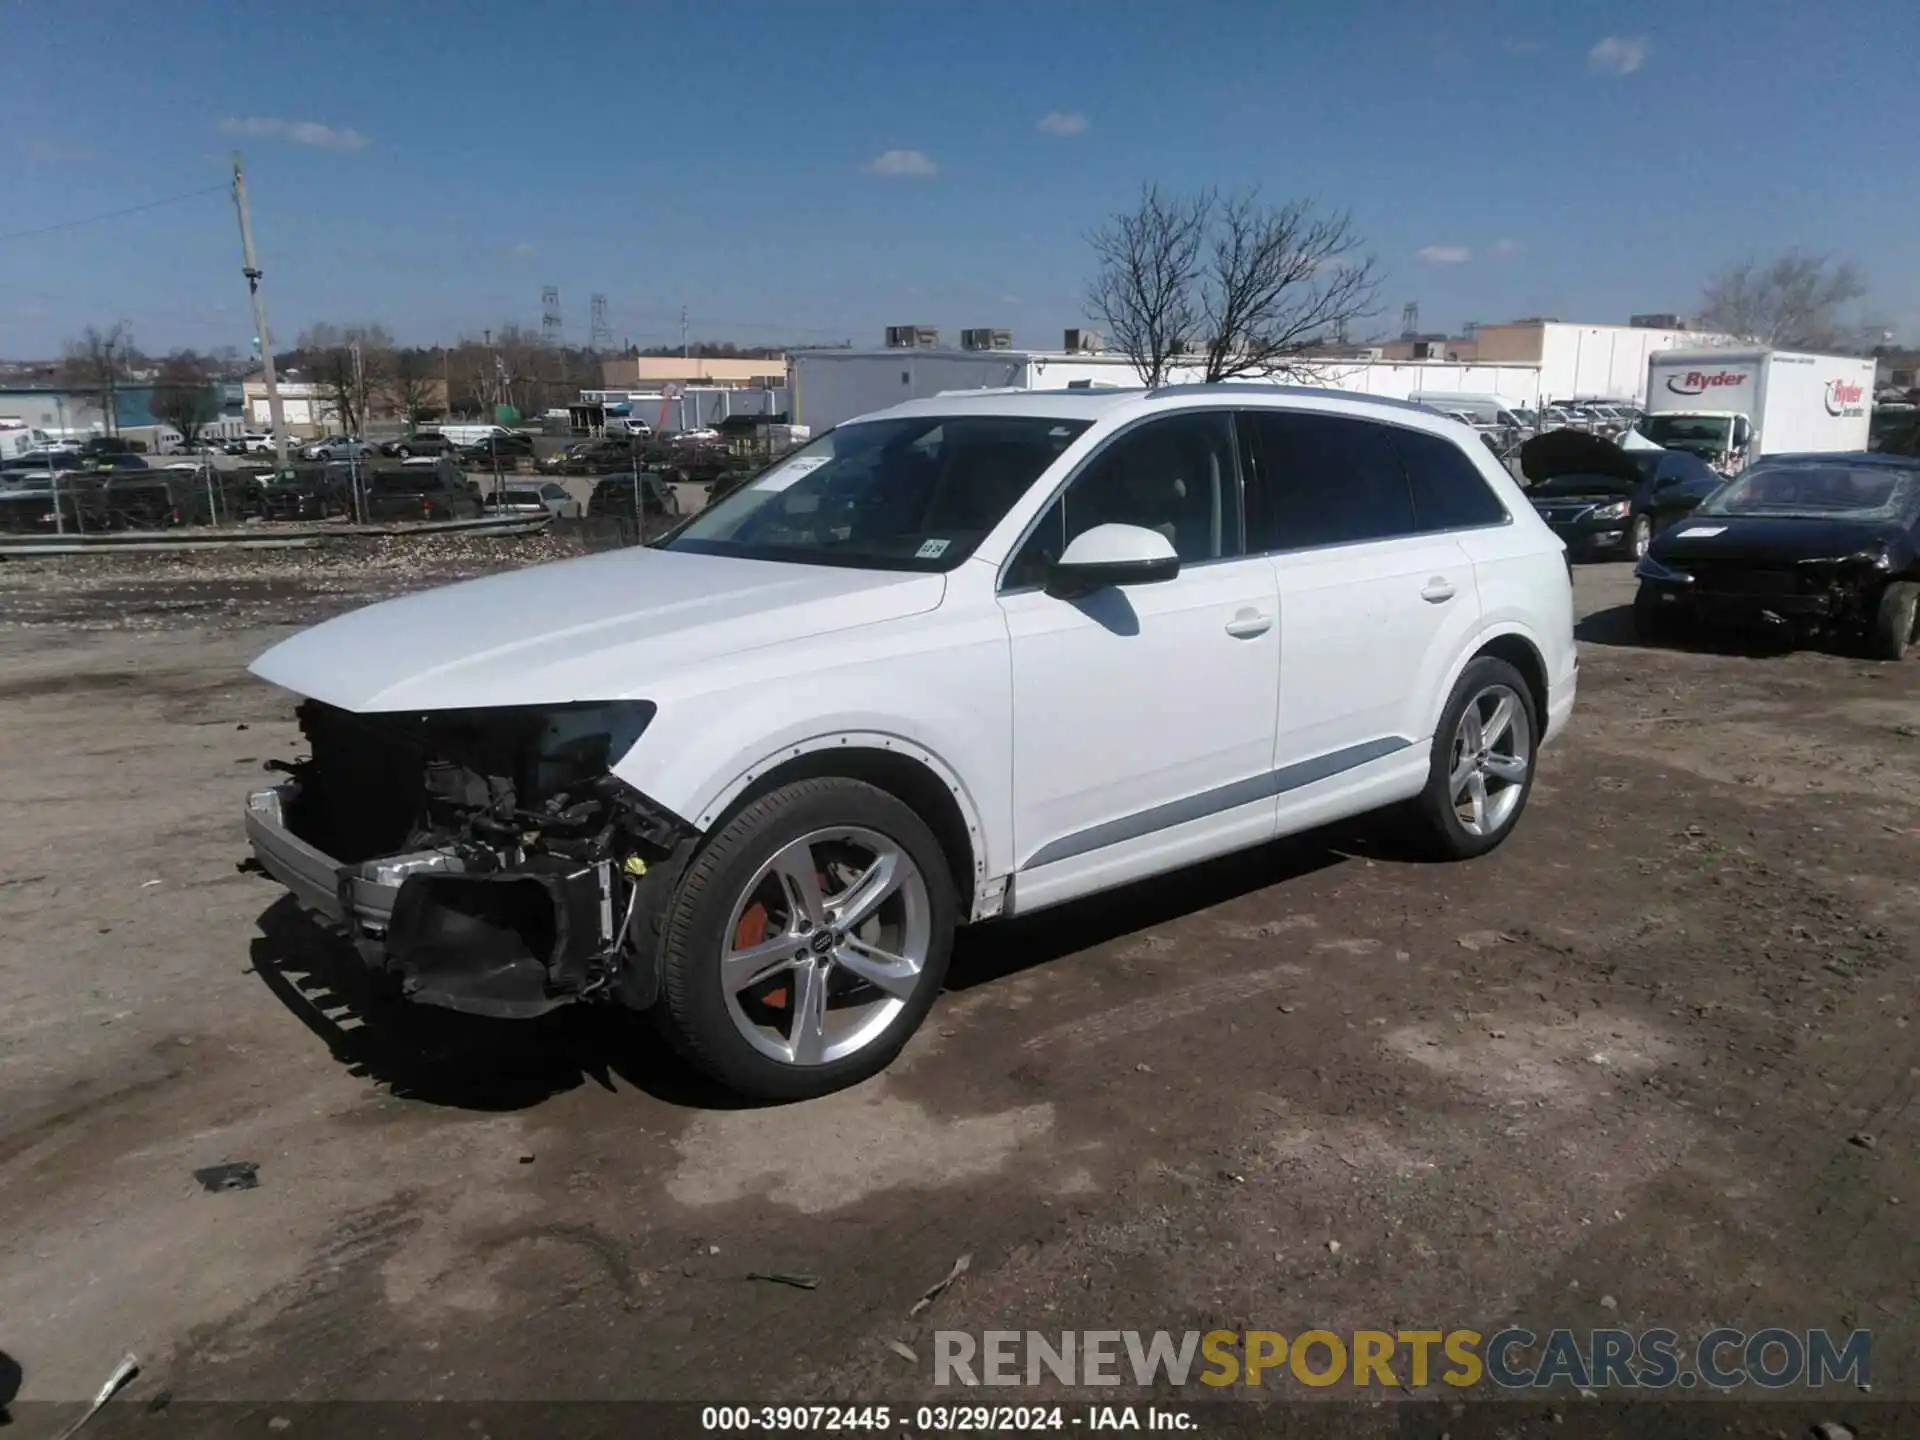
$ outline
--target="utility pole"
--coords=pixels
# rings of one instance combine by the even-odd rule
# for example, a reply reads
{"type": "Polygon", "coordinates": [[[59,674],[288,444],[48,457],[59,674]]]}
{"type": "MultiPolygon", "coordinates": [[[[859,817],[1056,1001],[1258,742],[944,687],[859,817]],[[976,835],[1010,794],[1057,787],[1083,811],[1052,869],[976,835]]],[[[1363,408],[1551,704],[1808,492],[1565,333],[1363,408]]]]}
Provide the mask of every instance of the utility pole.
{"type": "Polygon", "coordinates": [[[243,273],[248,281],[252,314],[268,398],[271,428],[273,435],[276,470],[285,471],[288,465],[287,442],[284,412],[274,367],[273,348],[263,303],[259,293],[259,282],[262,276],[255,254],[250,215],[241,157],[238,151],[232,152],[233,194],[237,211],[243,249],[243,273]]]}
{"type": "Polygon", "coordinates": [[[113,354],[115,341],[110,338],[105,341],[103,349],[104,361],[104,380],[106,392],[106,403],[104,419],[104,433],[109,436],[117,435],[117,373],[115,369],[113,354]]]}
{"type": "Polygon", "coordinates": [[[683,305],[680,310],[680,325],[682,337],[682,360],[689,358],[688,333],[688,319],[686,307],[683,305]]]}

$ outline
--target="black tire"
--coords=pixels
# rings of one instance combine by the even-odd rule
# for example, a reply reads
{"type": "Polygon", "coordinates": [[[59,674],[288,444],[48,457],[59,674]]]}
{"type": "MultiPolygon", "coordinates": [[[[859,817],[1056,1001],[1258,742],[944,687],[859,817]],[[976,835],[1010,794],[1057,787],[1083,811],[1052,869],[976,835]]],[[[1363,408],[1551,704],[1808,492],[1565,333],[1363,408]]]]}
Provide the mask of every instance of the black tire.
{"type": "Polygon", "coordinates": [[[1886,661],[1900,661],[1916,641],[1916,614],[1920,612],[1920,583],[1896,581],[1888,584],[1882,592],[1869,633],[1870,650],[1874,658],[1886,661]]]}
{"type": "Polygon", "coordinates": [[[1679,624],[1670,607],[1662,603],[1656,590],[1642,583],[1637,592],[1633,604],[1634,633],[1637,639],[1644,644],[1663,644],[1672,642],[1679,633],[1679,624]]]}
{"type": "Polygon", "coordinates": [[[871,1077],[890,1064],[922,1022],[937,997],[948,965],[957,917],[957,897],[944,853],[925,821],[895,796],[859,780],[830,777],[797,781],[771,791],[745,806],[719,829],[691,859],[666,918],[661,941],[662,991],[653,1016],[676,1051],[693,1067],[735,1092],[758,1100],[789,1101],[818,1097],[871,1077]],[[764,1056],[737,1029],[720,982],[719,960],[735,902],[761,866],[781,849],[810,832],[838,826],[858,826],[880,833],[904,850],[926,881],[931,913],[931,941],[916,987],[888,1029],[852,1055],[824,1064],[802,1067],[764,1056]]]}
{"type": "Polygon", "coordinates": [[[1418,847],[1428,858],[1448,861],[1474,858],[1497,848],[1518,825],[1530,796],[1538,761],[1538,749],[1542,728],[1533,694],[1519,672],[1505,660],[1483,655],[1469,662],[1456,683],[1444,709],[1432,743],[1427,785],[1411,806],[1418,847]],[[1454,806],[1451,790],[1455,735],[1468,703],[1493,687],[1503,687],[1517,696],[1528,731],[1528,761],[1518,800],[1500,827],[1491,834],[1474,834],[1465,827],[1454,806]]]}

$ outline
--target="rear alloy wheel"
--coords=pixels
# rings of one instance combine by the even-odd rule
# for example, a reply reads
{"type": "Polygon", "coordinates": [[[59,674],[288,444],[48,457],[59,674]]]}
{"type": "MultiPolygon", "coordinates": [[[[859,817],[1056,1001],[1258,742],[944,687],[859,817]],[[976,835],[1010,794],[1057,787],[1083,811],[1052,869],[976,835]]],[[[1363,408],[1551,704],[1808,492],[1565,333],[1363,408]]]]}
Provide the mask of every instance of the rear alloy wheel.
{"type": "Polygon", "coordinates": [[[793,1100],[822,1095],[873,1075],[890,1063],[921,1023],[937,996],[950,953],[958,903],[943,851],[923,820],[896,797],[862,781],[823,777],[783,786],[753,801],[722,828],[692,860],[666,923],[662,944],[662,1000],[658,1016],[674,1046],[697,1068],[736,1091],[761,1100],[793,1100]]]}
{"type": "Polygon", "coordinates": [[[1440,859],[1470,859],[1492,850],[1506,838],[1523,812],[1532,787],[1538,721],[1528,686],[1515,667],[1495,657],[1482,656],[1469,663],[1455,687],[1434,737],[1428,785],[1414,804],[1432,852],[1440,859]]]}
{"type": "Polygon", "coordinates": [[[1633,515],[1629,531],[1628,546],[1629,557],[1636,561],[1645,557],[1650,546],[1652,535],[1652,524],[1650,515],[1644,514],[1633,515]]]}
{"type": "Polygon", "coordinates": [[[1902,660],[1915,643],[1920,640],[1920,583],[1897,581],[1888,584],[1883,591],[1877,607],[1869,638],[1874,658],[1890,661],[1902,660]]]}

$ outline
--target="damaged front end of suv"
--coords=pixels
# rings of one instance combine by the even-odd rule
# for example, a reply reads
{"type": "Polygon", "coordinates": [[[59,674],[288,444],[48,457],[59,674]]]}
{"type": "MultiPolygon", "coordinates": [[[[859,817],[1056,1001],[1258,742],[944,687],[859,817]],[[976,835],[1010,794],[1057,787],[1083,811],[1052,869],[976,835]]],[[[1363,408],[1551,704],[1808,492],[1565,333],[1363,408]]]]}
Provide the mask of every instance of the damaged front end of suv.
{"type": "Polygon", "coordinates": [[[695,838],[691,827],[611,773],[653,718],[653,705],[639,701],[426,712],[356,713],[308,698],[296,711],[309,754],[274,766],[289,778],[247,797],[247,831],[257,862],[308,910],[346,933],[369,965],[392,976],[407,999],[483,1016],[524,1019],[581,1000],[608,999],[645,1009],[658,995],[653,941],[675,872],[695,838]]]}

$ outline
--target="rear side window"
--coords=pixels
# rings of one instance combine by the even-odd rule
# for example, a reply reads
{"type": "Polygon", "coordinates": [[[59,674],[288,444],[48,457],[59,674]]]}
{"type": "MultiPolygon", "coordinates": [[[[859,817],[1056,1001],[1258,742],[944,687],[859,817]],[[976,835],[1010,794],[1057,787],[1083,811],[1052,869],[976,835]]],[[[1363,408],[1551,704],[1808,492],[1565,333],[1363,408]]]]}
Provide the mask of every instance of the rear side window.
{"type": "Polygon", "coordinates": [[[1250,550],[1285,551],[1379,540],[1416,533],[1413,501],[1390,430],[1375,422],[1302,412],[1257,409],[1246,416],[1257,460],[1248,495],[1250,550]]]}
{"type": "Polygon", "coordinates": [[[1422,533],[1498,525],[1509,519],[1507,511],[1470,458],[1445,438],[1417,430],[1395,427],[1392,437],[1411,488],[1416,525],[1422,533]]]}

